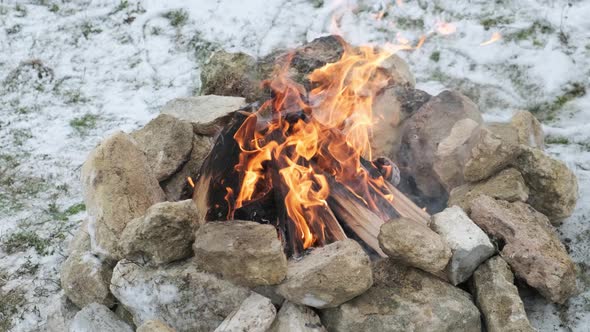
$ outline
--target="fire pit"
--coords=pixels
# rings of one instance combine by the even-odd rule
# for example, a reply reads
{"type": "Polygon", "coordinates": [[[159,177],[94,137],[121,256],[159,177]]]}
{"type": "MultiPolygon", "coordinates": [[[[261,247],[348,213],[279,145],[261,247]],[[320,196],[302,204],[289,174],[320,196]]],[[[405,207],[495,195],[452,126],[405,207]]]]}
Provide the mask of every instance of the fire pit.
{"type": "Polygon", "coordinates": [[[81,172],[89,218],[74,240],[62,272],[62,287],[73,303],[83,309],[78,320],[111,307],[132,326],[191,331],[404,331],[408,330],[481,331],[481,315],[489,331],[532,331],[514,282],[515,275],[550,301],[562,303],[575,293],[575,267],[553,229],[572,212],[577,200],[577,180],[566,166],[542,152],[542,128],[530,112],[517,112],[509,123],[484,123],[476,105],[458,92],[445,91],[435,97],[416,89],[413,77],[403,60],[387,49],[351,46],[337,37],[324,37],[294,50],[247,62],[243,67],[229,64],[248,56],[222,53],[211,58],[211,68],[203,71],[203,91],[219,94],[172,100],[156,119],[132,134],[115,133],[93,150],[81,172]]]}

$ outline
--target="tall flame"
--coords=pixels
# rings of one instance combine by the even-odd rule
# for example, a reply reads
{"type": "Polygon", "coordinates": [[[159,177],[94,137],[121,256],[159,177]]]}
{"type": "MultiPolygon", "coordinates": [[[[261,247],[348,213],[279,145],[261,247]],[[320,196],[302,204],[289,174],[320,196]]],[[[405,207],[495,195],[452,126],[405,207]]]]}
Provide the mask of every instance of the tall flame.
{"type": "MultiPolygon", "coordinates": [[[[340,60],[313,71],[308,78],[314,88],[309,91],[289,78],[289,64],[278,68],[273,79],[263,83],[273,91],[274,98],[266,102],[245,120],[234,136],[241,151],[236,169],[241,176],[238,190],[235,194],[229,190],[226,199],[235,198],[235,204],[227,204],[235,210],[266,195],[272,189],[283,188],[286,213],[295,226],[295,239],[304,249],[316,245],[324,245],[326,240],[325,226],[319,211],[326,208],[330,189],[328,177],[343,185],[374,210],[378,210],[373,196],[375,192],[390,200],[390,195],[383,188],[383,178],[370,176],[361,164],[361,157],[372,160],[370,143],[373,120],[372,106],[375,95],[389,83],[390,77],[380,66],[384,60],[391,56],[390,52],[369,47],[352,48],[344,43],[344,51],[340,60]],[[279,170],[277,175],[268,170],[273,168],[279,170]]],[[[227,216],[234,215],[231,210],[227,216]]]]}

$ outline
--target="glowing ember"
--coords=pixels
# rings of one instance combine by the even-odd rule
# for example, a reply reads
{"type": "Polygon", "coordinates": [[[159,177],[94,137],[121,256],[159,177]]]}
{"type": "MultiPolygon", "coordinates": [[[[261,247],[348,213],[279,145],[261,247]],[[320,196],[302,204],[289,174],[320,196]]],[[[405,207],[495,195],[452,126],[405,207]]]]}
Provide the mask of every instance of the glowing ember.
{"type": "Polygon", "coordinates": [[[246,119],[233,136],[241,151],[235,170],[242,176],[235,194],[229,187],[225,198],[229,205],[228,220],[234,211],[253,201],[259,200],[273,188],[286,188],[284,200],[287,215],[295,227],[294,239],[303,248],[325,244],[330,228],[323,220],[331,187],[329,177],[346,188],[377,214],[381,213],[375,202],[375,194],[391,202],[394,198],[380,176],[370,176],[361,164],[361,159],[372,160],[370,144],[371,128],[374,122],[372,111],[373,100],[376,94],[389,83],[390,77],[379,65],[392,54],[384,50],[367,47],[354,48],[344,45],[344,52],[340,60],[315,70],[308,76],[313,88],[308,92],[300,85],[291,80],[288,75],[288,65],[277,69],[273,79],[264,83],[274,92],[274,98],[266,102],[246,119]],[[278,176],[272,176],[268,168],[278,169],[278,176]]]}
{"type": "Polygon", "coordinates": [[[489,45],[503,38],[499,32],[494,32],[489,40],[480,44],[480,46],[484,46],[489,45]]]}

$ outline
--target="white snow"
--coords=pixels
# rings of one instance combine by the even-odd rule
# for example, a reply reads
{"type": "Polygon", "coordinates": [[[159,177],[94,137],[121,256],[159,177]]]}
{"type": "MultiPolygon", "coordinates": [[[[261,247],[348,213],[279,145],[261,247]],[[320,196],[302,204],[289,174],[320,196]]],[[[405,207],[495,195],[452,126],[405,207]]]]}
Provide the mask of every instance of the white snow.
{"type": "MultiPolygon", "coordinates": [[[[59,302],[59,268],[72,233],[84,217],[84,213],[67,213],[69,209],[82,201],[79,180],[79,168],[90,150],[102,139],[116,130],[133,130],[156,116],[160,107],[173,98],[198,94],[200,68],[216,48],[262,56],[277,48],[293,47],[329,32],[332,14],[337,13],[345,39],[357,44],[395,42],[398,33],[414,43],[442,21],[454,23],[457,31],[451,35],[430,34],[422,49],[400,54],[408,61],[420,88],[434,94],[448,88],[458,89],[473,98],[488,119],[507,119],[513,111],[546,102],[552,103],[576,82],[588,90],[590,83],[590,1],[577,0],[429,1],[424,0],[404,1],[400,8],[395,1],[311,0],[200,0],[190,1],[128,0],[5,0],[0,3],[0,243],[0,295],[14,289],[23,290],[26,301],[12,316],[12,331],[40,331],[59,302]],[[24,247],[7,252],[6,244],[14,235],[30,231],[37,235],[39,241],[27,240],[24,247]],[[175,27],[164,14],[181,8],[188,17],[175,27]],[[498,30],[504,39],[487,46],[479,46],[498,30]],[[388,7],[382,20],[375,20],[377,12],[388,7]],[[31,66],[36,58],[45,68],[31,66]],[[26,248],[26,244],[37,243],[37,248],[26,248]],[[491,25],[487,31],[483,26],[487,19],[491,25]]],[[[580,200],[574,215],[559,229],[580,269],[581,294],[564,306],[554,306],[535,296],[525,300],[533,325],[543,331],[588,331],[590,318],[590,224],[587,220],[590,213],[590,94],[568,100],[544,126],[549,136],[563,138],[548,146],[548,152],[566,162],[574,171],[580,180],[580,200]]]]}

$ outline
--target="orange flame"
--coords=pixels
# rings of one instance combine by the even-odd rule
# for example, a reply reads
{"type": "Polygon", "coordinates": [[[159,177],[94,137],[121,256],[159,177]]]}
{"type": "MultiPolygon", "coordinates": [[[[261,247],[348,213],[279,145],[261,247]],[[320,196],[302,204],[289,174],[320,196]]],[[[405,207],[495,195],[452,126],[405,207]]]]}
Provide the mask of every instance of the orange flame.
{"type": "MultiPolygon", "coordinates": [[[[295,229],[294,237],[304,249],[312,246],[325,244],[324,224],[318,209],[325,209],[330,191],[328,176],[343,185],[377,213],[378,209],[371,192],[376,192],[389,201],[394,197],[385,189],[383,177],[371,177],[361,165],[361,157],[371,160],[371,128],[374,122],[372,111],[373,97],[389,83],[391,78],[380,66],[392,54],[386,50],[369,47],[352,48],[344,43],[344,52],[340,60],[315,70],[308,77],[314,88],[308,94],[304,88],[289,78],[289,58],[286,65],[278,68],[273,78],[264,84],[274,92],[274,98],[264,103],[256,112],[249,116],[233,136],[241,150],[236,170],[241,176],[237,196],[227,187],[226,199],[231,210],[238,209],[248,202],[258,200],[273,188],[285,188],[284,199],[286,212],[295,229]],[[278,177],[268,170],[278,169],[278,177]]],[[[229,211],[228,218],[233,215],[233,211],[229,211]]]]}
{"type": "Polygon", "coordinates": [[[489,40],[484,42],[480,44],[480,46],[484,46],[489,45],[496,42],[497,41],[501,39],[502,39],[502,35],[498,32],[494,32],[489,40]]]}

